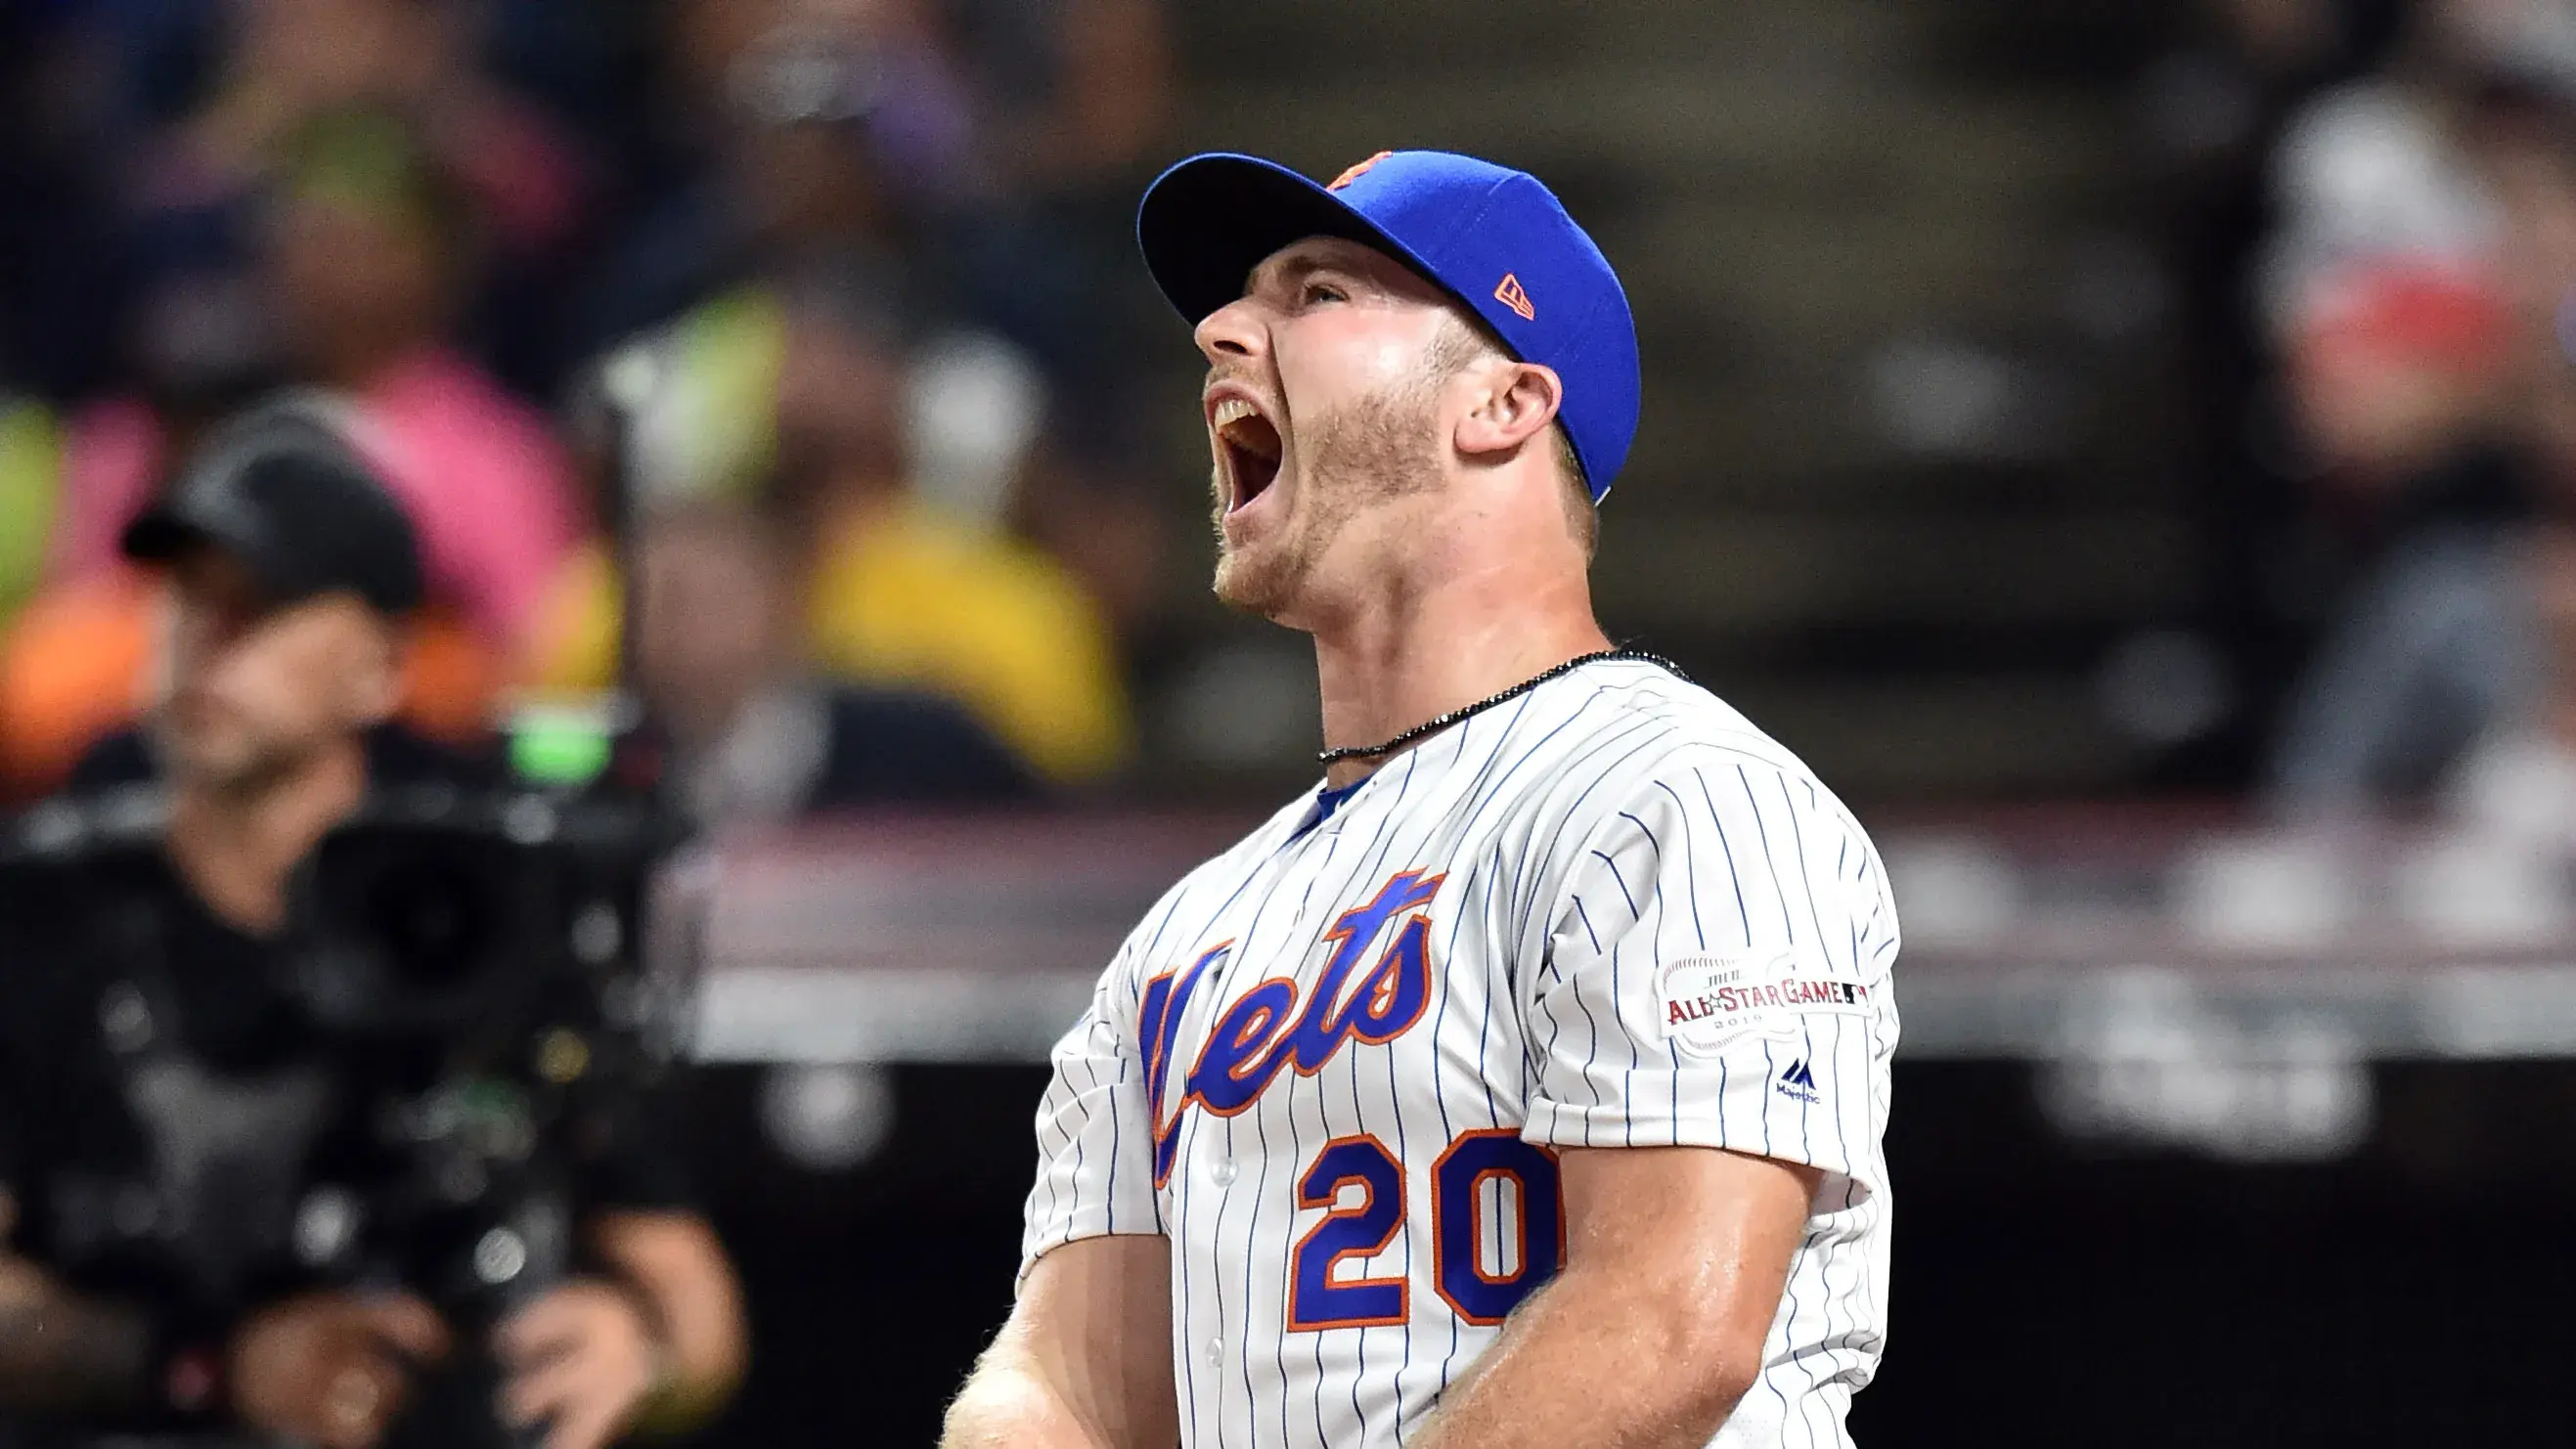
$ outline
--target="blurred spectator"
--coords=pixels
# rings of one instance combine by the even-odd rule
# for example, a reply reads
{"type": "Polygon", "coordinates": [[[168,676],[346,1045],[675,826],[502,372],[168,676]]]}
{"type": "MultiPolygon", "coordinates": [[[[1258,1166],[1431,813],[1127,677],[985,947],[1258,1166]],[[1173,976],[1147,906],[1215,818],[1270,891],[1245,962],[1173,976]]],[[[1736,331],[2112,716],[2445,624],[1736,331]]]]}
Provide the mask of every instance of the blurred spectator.
{"type": "Polygon", "coordinates": [[[2339,286],[2347,268],[2399,259],[2414,265],[2473,271],[2489,257],[2497,225],[2493,201],[2450,130],[2449,94],[2420,84],[2377,76],[2328,92],[2293,118],[2276,154],[2274,182],[2280,222],[2262,265],[2261,290],[2269,313],[2284,332],[2297,330],[2325,289],[2339,286]]]}
{"type": "Polygon", "coordinates": [[[1123,253],[1131,196],[1120,182],[1150,153],[1169,105],[1169,62],[1160,7],[1151,0],[1076,0],[1039,6],[1022,0],[681,0],[669,11],[665,151],[688,178],[650,207],[604,271],[584,331],[605,347],[741,280],[827,260],[901,269],[920,310],[1001,335],[1035,355],[1057,382],[1084,377],[1116,335],[1118,283],[1136,286],[1123,253]]]}
{"type": "Polygon", "coordinates": [[[152,595],[116,558],[112,541],[196,433],[255,379],[273,370],[333,389],[349,405],[352,440],[376,459],[416,517],[429,566],[432,597],[413,664],[411,719],[448,737],[478,731],[574,536],[570,467],[542,417],[510,397],[448,343],[466,268],[466,227],[462,199],[406,126],[380,111],[316,115],[281,145],[279,200],[269,220],[257,291],[238,292],[216,277],[188,278],[142,319],[143,376],[157,385],[93,405],[74,420],[63,459],[46,594],[14,622],[0,656],[0,756],[20,781],[54,781],[90,737],[132,715],[148,653],[152,595]],[[274,322],[271,335],[255,335],[260,316],[274,322]]]}
{"type": "Polygon", "coordinates": [[[575,223],[583,187],[569,147],[542,113],[494,84],[475,62],[479,8],[409,0],[235,0],[216,27],[226,43],[214,59],[205,102],[182,120],[156,156],[145,201],[165,206],[215,205],[257,192],[292,148],[294,137],[318,117],[358,109],[399,115],[473,196],[492,233],[505,247],[531,249],[560,239],[575,223]]]}
{"type": "Polygon", "coordinates": [[[490,78],[479,56],[494,21],[491,7],[423,0],[153,0],[153,4],[104,6],[88,28],[100,33],[124,68],[122,125],[107,128],[103,148],[124,215],[123,262],[132,289],[153,291],[170,269],[221,245],[238,261],[257,248],[265,200],[298,135],[319,116],[364,109],[398,116],[471,199],[483,252],[473,292],[456,305],[476,329],[484,361],[520,386],[543,389],[552,383],[555,282],[595,205],[580,149],[555,119],[490,78]]]}
{"type": "MultiPolygon", "coordinates": [[[[27,797],[58,786],[95,741],[132,723],[151,696],[162,610],[161,584],[140,572],[117,563],[59,577],[14,617],[0,636],[0,795],[27,797]]],[[[449,615],[430,611],[416,620],[404,659],[403,722],[426,734],[448,741],[469,741],[483,732],[501,677],[493,651],[449,615]]],[[[362,445],[367,437],[355,415],[317,403],[362,445]]]]}
{"type": "MultiPolygon", "coordinates": [[[[662,128],[671,176],[602,265],[579,331],[593,348],[610,345],[695,307],[705,316],[672,329],[683,337],[708,325],[747,331],[742,347],[758,344],[760,317],[740,315],[758,296],[757,279],[821,263],[905,273],[917,242],[918,194],[957,173],[965,152],[965,101],[922,36],[907,36],[889,57],[867,12],[825,15],[802,0],[675,0],[664,44],[669,102],[662,128]]],[[[901,289],[916,292],[920,278],[906,276],[901,289]]]]}
{"type": "MultiPolygon", "coordinates": [[[[1157,622],[1164,601],[1157,566],[1167,538],[1164,516],[1138,486],[1140,468],[1109,410],[1056,400],[1023,351],[989,333],[951,331],[910,350],[898,400],[902,464],[918,497],[961,525],[1019,532],[1059,559],[1106,611],[1119,637],[1131,639],[1157,622]]],[[[624,348],[602,367],[636,367],[647,381],[630,439],[633,481],[646,498],[749,498],[777,469],[778,390],[784,369],[791,291],[814,282],[755,283],[698,308],[668,329],[624,348]]],[[[838,279],[821,285],[886,296],[894,285],[878,276],[841,268],[838,279]]]]}
{"type": "Polygon", "coordinates": [[[1063,563],[1102,608],[1120,638],[1132,647],[1165,621],[1167,598],[1161,564],[1171,539],[1166,516],[1143,486],[1144,473],[1128,450],[1087,435],[1081,426],[1058,422],[1040,440],[1011,499],[1011,521],[1017,529],[1063,563]]]}
{"type": "Polygon", "coordinates": [[[2290,370],[2306,434],[2324,464],[2325,502],[2341,505],[2346,528],[2383,537],[2379,561],[2357,589],[2293,692],[2271,770],[2281,804],[2300,812],[2351,810],[2425,791],[2521,685],[2524,659],[2502,547],[2504,522],[2518,506],[2525,464],[2507,444],[2514,319],[2495,287],[2440,273],[2391,270],[2349,278],[2350,294],[2317,304],[2322,314],[2296,348],[2290,370]]]}
{"type": "MultiPolygon", "coordinates": [[[[1042,774],[1062,783],[1095,780],[1121,761],[1128,747],[1129,720],[1111,634],[1099,607],[1062,567],[1033,548],[942,513],[913,489],[902,437],[908,366],[886,301],[860,277],[802,277],[780,297],[783,349],[774,383],[775,461],[759,488],[803,540],[807,645],[815,665],[844,680],[927,689],[962,703],[1042,774]]],[[[553,689],[590,690],[607,682],[615,650],[613,569],[595,550],[568,568],[541,657],[540,680],[553,689]]],[[[656,495],[647,473],[645,498],[690,496],[693,489],[656,495]]]]}
{"type": "MultiPolygon", "coordinates": [[[[1062,467],[1066,449],[1040,442],[1047,418],[1099,407],[1115,388],[1101,379],[1104,338],[1073,323],[1049,293],[1099,302],[1097,279],[1071,259],[1086,248],[1079,228],[1036,217],[1034,196],[1075,194],[1138,157],[1160,115],[1165,87],[1158,10],[1131,0],[1073,6],[1099,23],[1083,30],[1054,8],[906,0],[683,0],[670,11],[671,122],[696,160],[695,179],[644,220],[603,288],[595,324],[605,337],[679,309],[675,320],[624,339],[602,367],[635,366],[651,381],[631,438],[633,480],[644,497],[748,497],[776,472],[793,294],[815,283],[874,296],[895,330],[920,340],[901,376],[901,467],[915,496],[974,528],[1018,527],[1056,548],[1123,627],[1150,613],[1159,526],[1097,449],[1062,467]],[[1030,341],[1079,351],[1080,390],[1046,374],[1030,341]]],[[[1101,233],[1124,239],[1126,197],[1101,233]]]]}
{"type": "MultiPolygon", "coordinates": [[[[435,597],[497,654],[509,656],[574,533],[569,465],[542,418],[503,390],[450,345],[457,303],[467,278],[464,200],[409,129],[382,111],[316,116],[287,145],[279,203],[268,221],[259,296],[276,335],[234,344],[245,350],[270,347],[287,376],[340,391],[354,403],[363,432],[420,520],[435,597]]],[[[146,396],[102,403],[83,418],[54,548],[57,575],[77,578],[114,565],[112,538],[202,417],[173,417],[146,396]]],[[[173,300],[203,306],[220,296],[220,284],[208,278],[173,300]]]]}
{"type": "Polygon", "coordinates": [[[2351,267],[2318,288],[2290,345],[2287,373],[2298,419],[2319,466],[2318,484],[2374,503],[2403,491],[2463,445],[2501,430],[2512,319],[2497,288],[2479,273],[2394,265],[2351,267]]]}
{"type": "MultiPolygon", "coordinates": [[[[1125,175],[1149,156],[1170,101],[1170,54],[1155,0],[674,0],[644,16],[606,5],[461,7],[425,0],[156,0],[148,6],[58,6],[33,28],[63,84],[12,90],[41,124],[7,144],[116,199],[123,230],[112,248],[130,315],[103,331],[116,385],[73,409],[6,401],[0,416],[0,769],[23,781],[53,781],[92,736],[129,718],[149,664],[153,596],[113,556],[114,535],[203,428],[281,383],[329,388],[418,518],[433,577],[414,721],[449,735],[479,729],[504,684],[598,682],[616,645],[605,549],[582,548],[574,478],[547,425],[495,378],[537,376],[590,337],[678,317],[642,342],[663,383],[636,437],[635,466],[646,498],[757,498],[783,478],[804,523],[810,652],[850,677],[917,682],[965,702],[1019,754],[1056,780],[1096,779],[1125,753],[1128,727],[1109,626],[1140,627],[1153,612],[1160,528],[1121,453],[1061,424],[1105,398],[1102,276],[1124,267],[1125,175]],[[842,328],[808,326],[811,277],[899,302],[902,316],[842,328]],[[545,296],[546,261],[578,243],[603,281],[545,296]],[[593,160],[625,191],[622,228],[594,232],[593,160]],[[663,90],[643,95],[631,64],[650,29],[662,32],[663,90]],[[559,104],[553,117],[498,80],[495,61],[559,104]],[[1016,528],[1063,552],[1066,566],[1000,535],[1016,528]],[[588,150],[568,144],[559,116],[594,127],[588,150]],[[589,293],[590,322],[565,329],[576,291],[589,293]],[[1101,226],[1079,209],[1114,195],[1101,226]],[[475,327],[497,296],[499,329],[475,327]]],[[[50,275],[63,275],[68,229],[48,224],[50,275]]],[[[10,282],[40,302],[46,282],[10,282]]]]}
{"type": "Polygon", "coordinates": [[[2476,165],[2476,189],[2494,205],[2493,230],[2476,265],[2350,264],[2310,285],[2311,332],[2293,345],[2289,369],[2304,428],[2321,463],[2319,498],[2352,536],[2377,541],[2378,558],[2297,687],[2272,768],[2279,800],[2298,812],[2346,811],[2423,794],[2529,687],[2532,655],[2513,520],[2535,500],[2576,490],[2576,373],[2564,351],[2565,298],[2576,294],[2576,115],[2562,90],[2491,73],[2455,101],[2455,155],[2476,165]]]}
{"type": "Polygon", "coordinates": [[[2452,820],[2490,840],[2576,862],[2576,522],[2562,514],[2528,532],[2515,551],[2516,582],[2533,619],[2539,678],[2529,701],[2497,722],[2447,781],[2444,804],[2452,820]]]}
{"type": "Polygon", "coordinates": [[[915,683],[963,701],[1044,773],[1065,781],[1094,779],[1119,762],[1127,750],[1128,719],[1110,632],[1097,606],[1060,566],[1033,548],[947,518],[914,495],[905,468],[898,404],[904,393],[904,362],[883,322],[819,296],[796,313],[780,385],[778,498],[816,541],[808,616],[816,657],[823,666],[852,679],[915,683]]]}
{"type": "Polygon", "coordinates": [[[2576,13],[2558,0],[2427,0],[2415,7],[2405,46],[2389,70],[2329,90],[2302,107],[2282,136],[2274,163],[2279,222],[2259,278],[2273,318],[2293,326],[2319,286],[2332,286],[2344,265],[2392,260],[2471,269],[2490,261],[2504,223],[2487,173],[2469,153],[2482,98],[2500,89],[2547,92],[2576,84],[2576,13]]]}
{"type": "Polygon", "coordinates": [[[0,334],[10,345],[0,363],[11,383],[59,400],[96,388],[112,365],[112,329],[99,326],[117,293],[116,261],[123,240],[114,225],[113,186],[105,148],[111,132],[88,27],[96,8],[82,5],[0,4],[0,259],[0,334]]]}
{"type": "Polygon", "coordinates": [[[389,466],[421,521],[432,588],[497,648],[515,650],[536,601],[572,539],[575,512],[569,464],[543,418],[510,396],[451,345],[465,235],[458,200],[410,136],[384,118],[359,115],[322,129],[308,141],[273,245],[272,265],[290,351],[306,379],[345,390],[384,441],[389,466]]]}
{"type": "Polygon", "coordinates": [[[778,821],[817,811],[886,803],[970,803],[1026,799],[1035,788],[1024,768],[960,709],[936,698],[839,686],[813,677],[805,665],[796,555],[783,527],[750,512],[712,504],[688,504],[658,512],[639,531],[640,620],[636,663],[644,699],[673,742],[679,796],[702,825],[778,821]]]}
{"type": "Polygon", "coordinates": [[[1157,0],[943,0],[947,24],[958,40],[989,116],[986,147],[1016,190],[1044,194],[1097,186],[1147,158],[1172,108],[1172,64],[1164,10],[1157,0]]]}
{"type": "Polygon", "coordinates": [[[1061,388],[1098,382],[1101,358],[1125,356],[1129,321],[1154,315],[1125,252],[1138,166],[1155,158],[1172,102],[1170,44],[1161,0],[908,0],[934,13],[977,102],[974,179],[941,227],[941,254],[967,317],[1030,349],[1061,388]]]}
{"type": "Polygon", "coordinates": [[[605,265],[587,328],[618,357],[646,361],[652,384],[633,444],[638,486],[650,496],[744,496],[768,476],[774,460],[778,381],[785,349],[786,305],[779,280],[814,274],[865,276],[882,295],[901,298],[915,316],[941,316],[944,301],[925,287],[902,190],[927,185],[962,159],[962,122],[942,123],[963,104],[933,65],[902,67],[891,82],[879,73],[852,14],[824,25],[801,0],[680,0],[670,11],[671,122],[694,157],[691,176],[641,216],[625,246],[605,265]]]}
{"type": "Polygon", "coordinates": [[[2283,684],[2309,649],[2322,607],[2296,559],[2306,552],[2304,501],[2281,467],[2287,460],[2270,388],[2278,337],[2247,278],[2280,212],[2274,181],[2277,138],[2309,95],[2366,71],[2389,45],[2399,0],[2202,0],[2194,6],[2160,8],[2171,45],[2141,71],[2134,101],[2143,185],[2134,194],[2175,286],[2165,335],[2173,348],[2169,381],[2182,405],[2167,441],[2179,499],[2200,519],[2208,552],[2204,596],[2193,611],[2196,632],[2227,657],[2226,679],[2238,704],[2207,719],[2207,730],[2152,761],[2159,783],[2240,788],[2269,746],[2283,684]]]}
{"type": "Polygon", "coordinates": [[[2397,548],[2332,633],[2294,692],[2271,768],[2275,804],[2295,815],[2331,815],[2379,808],[2421,795],[2526,687],[2529,663],[2500,531],[2494,527],[2463,525],[2428,531],[2397,548]]]}

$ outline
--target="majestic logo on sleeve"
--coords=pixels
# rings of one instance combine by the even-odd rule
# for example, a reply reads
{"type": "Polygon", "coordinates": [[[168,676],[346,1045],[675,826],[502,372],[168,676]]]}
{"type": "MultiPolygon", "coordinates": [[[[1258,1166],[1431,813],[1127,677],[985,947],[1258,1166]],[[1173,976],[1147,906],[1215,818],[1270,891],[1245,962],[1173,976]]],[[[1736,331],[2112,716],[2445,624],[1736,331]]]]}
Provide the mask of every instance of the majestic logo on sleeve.
{"type": "Polygon", "coordinates": [[[1774,1088],[1783,1097],[1809,1105],[1821,1105],[1822,1100],[1813,1072],[1806,1059],[1802,1057],[1792,1061],[1780,1074],[1774,1088]]]}
{"type": "Polygon", "coordinates": [[[1425,909],[1445,878],[1408,870],[1388,880],[1368,903],[1344,912],[1324,938],[1334,950],[1300,1007],[1298,984],[1285,976],[1265,979],[1234,1000],[1217,1018],[1205,1044],[1183,1077],[1182,1094],[1166,1116],[1163,1106],[1183,1015],[1201,984],[1224,966],[1234,943],[1212,946],[1183,971],[1157,976],[1147,984],[1140,1008],[1140,1044],[1155,1127],[1157,1187],[1167,1184],[1176,1151],[1180,1120],[1193,1103],[1218,1116],[1232,1116],[1247,1109],[1284,1068],[1311,1077],[1349,1040],[1381,1045],[1417,1022],[1430,999],[1429,917],[1425,909]],[[1363,972],[1360,968],[1370,949],[1393,925],[1394,939],[1363,972]]]}
{"type": "Polygon", "coordinates": [[[1815,1014],[1866,1016],[1870,1009],[1870,989],[1859,982],[1842,979],[1785,956],[1764,964],[1710,957],[1687,957],[1669,963],[1662,969],[1659,1008],[1664,1036],[1686,1055],[1712,1055],[1749,1033],[1792,1036],[1805,1018],[1815,1014]]]}

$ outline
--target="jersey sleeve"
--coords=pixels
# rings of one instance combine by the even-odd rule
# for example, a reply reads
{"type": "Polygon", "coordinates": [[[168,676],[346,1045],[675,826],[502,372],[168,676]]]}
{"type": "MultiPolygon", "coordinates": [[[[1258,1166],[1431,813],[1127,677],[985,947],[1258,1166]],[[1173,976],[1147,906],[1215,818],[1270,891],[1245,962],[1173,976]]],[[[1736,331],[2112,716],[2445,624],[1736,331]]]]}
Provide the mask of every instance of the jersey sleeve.
{"type": "Polygon", "coordinates": [[[1154,1234],[1163,1231],[1154,1186],[1153,1130],[1138,1026],[1143,992],[1132,941],[1103,975],[1083,1015],[1051,1050],[1052,1076],[1035,1115],[1039,1170],[1025,1207],[1021,1280],[1044,1253],[1078,1239],[1123,1234],[1154,1234]]]}
{"type": "Polygon", "coordinates": [[[1559,888],[1547,897],[1541,960],[1519,980],[1533,1079],[1524,1136],[1555,1146],[1701,1145],[1810,1165],[1827,1174],[1817,1200],[1856,1203],[1884,1181],[1879,1152],[1897,1024],[1889,977],[1897,945],[1894,910],[1875,851],[1833,798],[1800,773],[1716,751],[1689,751],[1621,787],[1558,867],[1559,888]]]}

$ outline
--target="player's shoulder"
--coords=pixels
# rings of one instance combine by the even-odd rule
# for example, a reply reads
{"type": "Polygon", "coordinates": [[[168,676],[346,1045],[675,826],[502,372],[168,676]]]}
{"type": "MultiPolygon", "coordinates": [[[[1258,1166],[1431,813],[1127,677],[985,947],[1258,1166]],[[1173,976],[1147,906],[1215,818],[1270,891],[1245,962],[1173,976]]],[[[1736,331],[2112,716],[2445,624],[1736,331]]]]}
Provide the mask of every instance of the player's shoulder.
{"type": "Polygon", "coordinates": [[[1754,790],[1779,793],[1799,811],[1829,817],[1859,833],[1850,813],[1802,758],[1708,688],[1667,669],[1641,661],[1611,661],[1585,671],[1589,692],[1571,693],[1563,705],[1565,727],[1532,745],[1549,754],[1546,786],[1532,806],[1577,827],[1586,820],[1604,821],[1664,794],[1754,790]]]}
{"type": "Polygon", "coordinates": [[[1299,796],[1233,844],[1190,869],[1171,885],[1138,921],[1121,950],[1120,961],[1125,967],[1146,966],[1158,971],[1169,966],[1172,953],[1186,950],[1247,888],[1250,879],[1313,810],[1312,797],[1299,796]]]}
{"type": "Polygon", "coordinates": [[[1708,688],[1665,667],[1639,660],[1617,660],[1595,665],[1570,683],[1589,687],[1567,691],[1558,709],[1564,712],[1563,729],[1543,730],[1538,747],[1560,757],[1553,762],[1559,775],[1610,777],[1669,767],[1677,763],[1722,763],[1813,779],[1813,773],[1797,755],[1708,688]]]}

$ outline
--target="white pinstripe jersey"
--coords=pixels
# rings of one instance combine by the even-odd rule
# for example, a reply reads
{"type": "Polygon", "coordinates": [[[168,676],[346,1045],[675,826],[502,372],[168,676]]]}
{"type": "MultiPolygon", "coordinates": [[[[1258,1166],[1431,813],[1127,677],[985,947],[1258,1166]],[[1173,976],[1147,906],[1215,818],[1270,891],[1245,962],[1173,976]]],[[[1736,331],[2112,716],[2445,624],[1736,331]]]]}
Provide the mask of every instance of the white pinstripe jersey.
{"type": "Polygon", "coordinates": [[[1186,1446],[1375,1448],[1400,1444],[1563,1254],[1555,1148],[1677,1144],[1714,1145],[1816,1166],[1824,1175],[1766,1345],[1764,1372],[1713,1443],[1723,1446],[1841,1445],[1849,1398],[1875,1371],[1885,1327],[1889,1198],[1882,1144],[1898,1020],[1889,985],[1898,927],[1880,861],[1858,824],[1795,758],[1705,691],[1643,662],[1602,661],[1571,672],[1391,760],[1322,822],[1305,797],[1173,888],[1128,939],[1053,1057],[1054,1077],[1038,1112],[1039,1176],[1027,1206],[1024,1267],[1058,1244],[1104,1234],[1164,1234],[1171,1244],[1173,1364],[1186,1446]]]}

